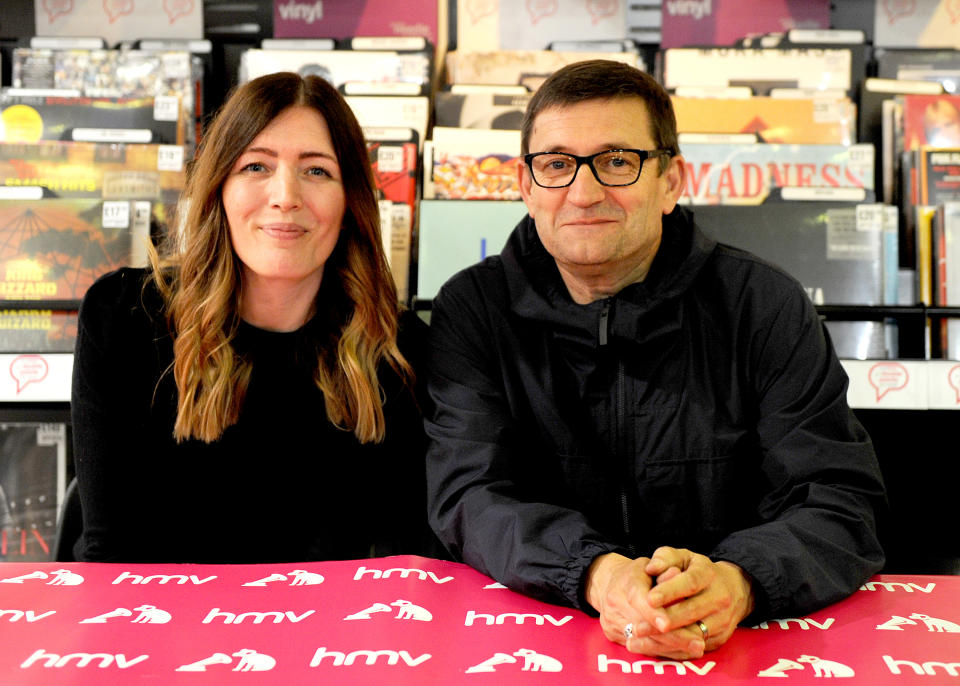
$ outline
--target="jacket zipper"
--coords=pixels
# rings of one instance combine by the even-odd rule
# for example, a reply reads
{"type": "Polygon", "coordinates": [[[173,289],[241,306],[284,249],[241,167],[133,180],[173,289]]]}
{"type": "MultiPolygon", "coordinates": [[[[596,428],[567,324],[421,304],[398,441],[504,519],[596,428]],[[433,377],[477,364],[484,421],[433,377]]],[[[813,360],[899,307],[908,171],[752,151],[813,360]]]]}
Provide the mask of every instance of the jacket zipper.
{"type": "Polygon", "coordinates": [[[621,509],[623,529],[627,545],[633,557],[637,556],[631,533],[630,514],[627,491],[630,478],[630,457],[628,453],[629,443],[626,428],[626,385],[624,364],[622,360],[618,360],[616,383],[617,392],[616,397],[616,442],[620,447],[620,454],[623,459],[623,474],[620,486],[621,509]]]}
{"type": "MultiPolygon", "coordinates": [[[[614,444],[620,447],[619,453],[624,457],[623,473],[620,485],[620,499],[622,523],[625,541],[632,554],[636,556],[635,547],[631,539],[630,513],[627,492],[627,486],[629,482],[629,462],[627,451],[629,447],[627,439],[626,427],[625,370],[623,360],[618,360],[617,367],[615,395],[615,424],[614,429],[615,439],[614,444]]],[[[607,346],[608,342],[609,314],[612,300],[608,298],[604,302],[600,312],[598,338],[599,347],[607,346]]],[[[614,459],[618,459],[615,453],[614,459]]]]}

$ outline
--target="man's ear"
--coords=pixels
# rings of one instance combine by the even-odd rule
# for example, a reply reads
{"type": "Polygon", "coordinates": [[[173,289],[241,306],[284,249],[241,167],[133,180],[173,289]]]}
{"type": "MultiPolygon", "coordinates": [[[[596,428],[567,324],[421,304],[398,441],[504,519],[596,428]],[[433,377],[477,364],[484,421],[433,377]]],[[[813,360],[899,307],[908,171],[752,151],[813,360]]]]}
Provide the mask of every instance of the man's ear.
{"type": "Polygon", "coordinates": [[[521,196],[528,209],[528,213],[533,217],[532,205],[530,200],[531,194],[532,177],[529,169],[521,157],[517,163],[517,171],[518,185],[521,196]]]}
{"type": "Polygon", "coordinates": [[[684,158],[679,154],[670,158],[667,168],[661,173],[661,183],[663,192],[661,212],[665,215],[670,214],[678,202],[684,191],[686,181],[687,167],[684,158]]]}

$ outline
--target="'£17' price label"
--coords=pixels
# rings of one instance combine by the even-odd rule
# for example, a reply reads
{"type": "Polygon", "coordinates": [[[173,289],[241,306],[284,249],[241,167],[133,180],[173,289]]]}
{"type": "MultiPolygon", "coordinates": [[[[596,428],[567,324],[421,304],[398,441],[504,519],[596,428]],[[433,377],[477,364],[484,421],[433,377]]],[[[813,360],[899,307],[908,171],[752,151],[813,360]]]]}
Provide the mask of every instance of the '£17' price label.
{"type": "Polygon", "coordinates": [[[127,201],[106,201],[103,203],[102,216],[102,228],[124,229],[129,227],[130,223],[130,203],[127,201]]]}

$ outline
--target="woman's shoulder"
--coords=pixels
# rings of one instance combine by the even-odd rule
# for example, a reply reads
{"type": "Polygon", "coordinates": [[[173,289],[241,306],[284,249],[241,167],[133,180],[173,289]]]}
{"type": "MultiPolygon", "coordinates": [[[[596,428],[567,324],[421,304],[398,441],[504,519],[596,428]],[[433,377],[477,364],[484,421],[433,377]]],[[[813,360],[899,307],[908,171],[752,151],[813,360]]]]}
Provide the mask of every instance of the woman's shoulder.
{"type": "Polygon", "coordinates": [[[163,306],[162,299],[151,279],[149,270],[145,268],[124,267],[104,274],[91,285],[84,296],[80,309],[81,321],[91,322],[92,320],[121,319],[146,315],[149,319],[162,314],[163,306]]]}
{"type": "Polygon", "coordinates": [[[100,276],[89,288],[84,298],[84,302],[106,300],[110,303],[128,299],[134,292],[138,295],[142,293],[144,284],[149,276],[149,270],[145,268],[123,267],[100,276]]]}

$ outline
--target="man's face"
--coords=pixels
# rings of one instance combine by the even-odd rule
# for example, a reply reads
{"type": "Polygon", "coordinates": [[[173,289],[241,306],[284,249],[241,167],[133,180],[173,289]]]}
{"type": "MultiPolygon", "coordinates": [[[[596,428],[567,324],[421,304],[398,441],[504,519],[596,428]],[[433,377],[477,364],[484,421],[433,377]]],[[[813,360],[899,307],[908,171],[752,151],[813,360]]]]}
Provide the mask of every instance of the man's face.
{"type": "MultiPolygon", "coordinates": [[[[586,166],[581,166],[573,183],[569,187],[549,189],[536,186],[526,165],[519,165],[520,190],[544,246],[556,261],[562,274],[595,275],[608,271],[620,282],[635,272],[642,280],[659,246],[662,227],[662,216],[672,211],[682,190],[684,167],[683,159],[678,156],[672,159],[666,171],[659,175],[659,161],[655,156],[646,160],[636,184],[612,188],[601,185],[586,166]]],[[[563,152],[583,156],[610,149],[627,148],[650,150],[655,148],[646,106],[640,98],[622,98],[591,100],[568,106],[545,109],[536,116],[529,139],[529,152],[563,152]]]]}

